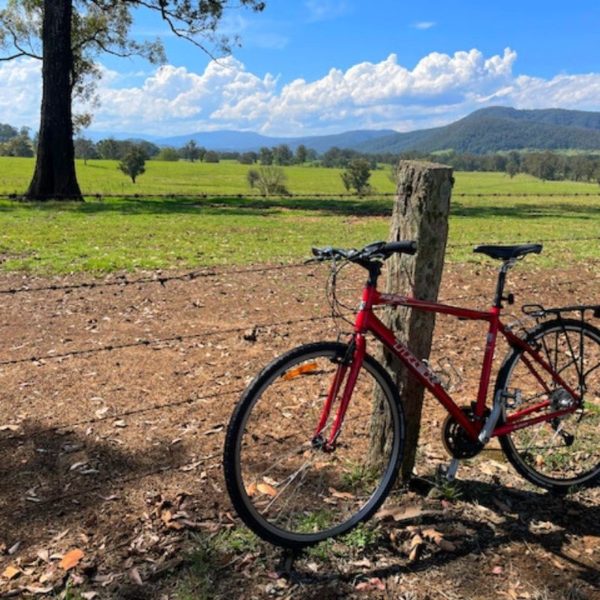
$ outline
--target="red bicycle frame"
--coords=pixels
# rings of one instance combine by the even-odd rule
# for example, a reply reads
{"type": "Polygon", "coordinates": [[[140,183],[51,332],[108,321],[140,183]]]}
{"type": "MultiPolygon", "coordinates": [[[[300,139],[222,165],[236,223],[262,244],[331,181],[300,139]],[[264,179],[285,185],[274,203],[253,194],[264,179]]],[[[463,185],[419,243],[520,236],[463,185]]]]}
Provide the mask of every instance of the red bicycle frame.
{"type": "Polygon", "coordinates": [[[536,365],[548,373],[554,383],[567,391],[577,402],[571,407],[536,416],[530,416],[547,408],[552,403],[547,399],[508,416],[505,422],[494,428],[491,436],[499,436],[543,421],[547,421],[574,412],[581,398],[544,359],[537,350],[516,335],[500,321],[501,307],[495,306],[488,311],[469,309],[424,301],[400,295],[380,293],[373,284],[364,287],[360,308],[355,320],[353,339],[354,349],[351,363],[339,365],[328,393],[315,434],[315,440],[323,436],[323,431],[328,421],[334,401],[346,381],[338,408],[329,434],[323,444],[326,449],[333,450],[366,353],[366,334],[370,332],[403,363],[406,368],[423,386],[431,392],[475,442],[485,422],[487,398],[498,332],[502,334],[511,347],[520,349],[523,353],[523,362],[549,396],[551,389],[536,369],[536,365]],[[449,315],[464,320],[485,321],[489,323],[477,397],[474,407],[474,420],[469,419],[444,388],[426,363],[415,356],[404,343],[396,338],[393,333],[373,312],[374,306],[405,306],[417,310],[449,315]]]}

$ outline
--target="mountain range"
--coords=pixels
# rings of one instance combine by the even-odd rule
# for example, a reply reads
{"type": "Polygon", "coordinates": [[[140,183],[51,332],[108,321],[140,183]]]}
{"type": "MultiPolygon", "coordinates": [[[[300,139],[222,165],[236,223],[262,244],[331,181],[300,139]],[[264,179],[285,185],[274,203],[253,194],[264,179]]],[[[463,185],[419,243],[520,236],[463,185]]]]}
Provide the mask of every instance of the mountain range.
{"type": "Polygon", "coordinates": [[[563,150],[572,149],[592,151],[600,151],[600,112],[593,112],[556,109],[520,110],[508,107],[490,107],[478,110],[461,119],[446,126],[401,133],[390,130],[360,130],[325,136],[273,137],[245,131],[221,131],[199,132],[172,137],[145,136],[126,134],[88,133],[95,140],[110,136],[119,139],[144,139],[162,146],[172,146],[179,147],[191,140],[208,149],[220,151],[256,151],[261,148],[285,144],[294,149],[302,144],[321,153],[333,147],[352,149],[363,153],[398,153],[412,150],[427,153],[448,150],[478,154],[512,150],[563,150]]]}

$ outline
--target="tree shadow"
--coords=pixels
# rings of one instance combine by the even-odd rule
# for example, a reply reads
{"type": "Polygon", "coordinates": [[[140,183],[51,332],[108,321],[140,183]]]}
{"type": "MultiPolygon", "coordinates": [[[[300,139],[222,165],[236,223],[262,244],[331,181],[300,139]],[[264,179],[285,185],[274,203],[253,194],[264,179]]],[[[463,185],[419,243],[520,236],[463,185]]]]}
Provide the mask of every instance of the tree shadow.
{"type": "Polygon", "coordinates": [[[326,215],[359,216],[390,216],[392,211],[392,200],[388,198],[369,197],[365,198],[330,198],[308,197],[294,198],[286,197],[260,198],[237,195],[216,198],[180,197],[155,197],[140,195],[140,198],[114,199],[105,199],[88,197],[85,202],[52,201],[44,202],[15,202],[0,204],[0,212],[10,212],[18,209],[29,208],[36,211],[45,211],[50,213],[59,210],[89,215],[114,213],[124,215],[168,215],[173,214],[196,215],[221,215],[266,216],[279,214],[285,211],[298,211],[315,212],[326,215]]]}
{"type": "MultiPolygon", "coordinates": [[[[432,527],[440,531],[451,530],[457,526],[471,533],[462,538],[456,549],[450,552],[436,548],[415,562],[409,562],[408,558],[398,558],[392,565],[365,570],[362,566],[341,573],[333,572],[317,574],[296,564],[288,574],[292,579],[313,590],[337,580],[352,585],[359,579],[379,578],[384,579],[396,575],[420,573],[455,562],[463,558],[501,549],[513,543],[521,543],[526,546],[540,548],[544,560],[535,564],[536,574],[541,581],[551,579],[557,568],[551,561],[557,559],[577,570],[577,579],[585,582],[596,589],[600,588],[600,570],[588,560],[565,552],[571,536],[600,536],[600,506],[587,506],[573,498],[510,488],[476,481],[462,480],[458,483],[463,501],[470,503],[477,510],[489,511],[493,518],[489,520],[469,517],[471,510],[465,510],[466,515],[462,515],[453,510],[430,516],[425,516],[402,525],[418,524],[423,527],[432,527]]],[[[397,550],[385,539],[377,547],[377,555],[383,549],[391,554],[397,554],[397,550]]],[[[565,576],[560,583],[567,589],[573,582],[573,578],[565,576]]],[[[476,581],[484,574],[474,573],[472,578],[476,581]]],[[[387,526],[383,524],[384,533],[388,535],[387,526]]],[[[533,555],[531,561],[538,561],[533,555]]]]}
{"type": "Polygon", "coordinates": [[[3,436],[0,440],[0,523],[1,541],[8,547],[19,541],[22,548],[48,538],[46,527],[57,529],[61,522],[70,524],[79,521],[87,511],[113,499],[116,490],[143,477],[179,466],[186,461],[187,451],[183,444],[172,445],[167,442],[135,449],[127,448],[116,434],[101,438],[71,431],[60,432],[42,427],[36,420],[23,423],[24,434],[15,437],[3,436]]]}
{"type": "Polygon", "coordinates": [[[557,203],[553,202],[549,204],[540,203],[536,204],[512,204],[510,199],[503,199],[493,204],[466,205],[452,200],[451,215],[455,217],[480,218],[489,218],[500,217],[524,219],[550,219],[554,218],[567,219],[598,219],[600,215],[600,203],[569,203],[565,202],[557,203]]]}

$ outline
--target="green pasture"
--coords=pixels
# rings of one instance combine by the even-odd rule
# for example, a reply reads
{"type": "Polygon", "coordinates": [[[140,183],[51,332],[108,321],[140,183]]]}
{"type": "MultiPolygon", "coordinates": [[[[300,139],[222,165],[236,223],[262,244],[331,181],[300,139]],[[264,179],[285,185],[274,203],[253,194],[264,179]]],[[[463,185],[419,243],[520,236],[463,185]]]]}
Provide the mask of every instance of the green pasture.
{"type": "MultiPolygon", "coordinates": [[[[392,203],[391,198],[310,198],[311,194],[344,192],[337,170],[307,167],[286,167],[289,190],[306,198],[269,199],[236,197],[249,191],[245,183],[246,166],[231,162],[208,165],[202,164],[149,162],[138,184],[132,185],[111,161],[88,161],[88,165],[78,164],[79,179],[84,193],[127,194],[230,194],[229,199],[89,199],[84,203],[22,203],[9,200],[0,200],[0,268],[9,271],[28,271],[42,274],[166,268],[195,268],[200,266],[292,262],[306,257],[312,245],[358,246],[387,236],[392,203]]],[[[568,182],[543,182],[528,176],[509,177],[498,173],[460,173],[456,173],[455,195],[452,204],[448,258],[452,261],[483,260],[473,255],[468,244],[573,238],[581,241],[547,243],[543,255],[534,259],[537,265],[573,263],[600,257],[600,242],[583,238],[600,238],[600,189],[597,185],[568,182]],[[595,196],[572,196],[576,193],[591,193],[595,196]],[[463,197],[460,193],[484,195],[463,197]],[[549,194],[544,196],[526,196],[522,194],[549,194]],[[489,196],[498,192],[507,196],[489,196]]],[[[0,194],[24,191],[34,165],[31,159],[0,158],[0,194]]],[[[373,176],[373,185],[381,192],[394,190],[385,170],[377,170],[373,176]]]]}
{"type": "MultiPolygon", "coordinates": [[[[252,192],[246,181],[247,170],[258,166],[243,165],[233,161],[225,161],[215,164],[204,163],[147,161],[146,172],[134,183],[117,169],[117,161],[99,160],[89,160],[86,164],[77,160],[78,181],[84,194],[128,195],[133,194],[171,194],[178,195],[217,194],[248,194],[252,192]]],[[[483,194],[547,194],[600,193],[600,187],[596,184],[569,181],[545,182],[528,175],[518,175],[512,178],[502,173],[460,172],[456,178],[454,194],[483,194]]],[[[341,169],[329,169],[307,165],[285,167],[288,188],[291,194],[341,194],[346,192],[340,177],[341,169]]],[[[24,192],[31,177],[34,165],[33,159],[23,158],[0,157],[0,194],[18,194],[24,192]]],[[[373,171],[370,181],[376,192],[386,193],[395,192],[395,187],[390,177],[390,168],[386,166],[373,171]]]]}

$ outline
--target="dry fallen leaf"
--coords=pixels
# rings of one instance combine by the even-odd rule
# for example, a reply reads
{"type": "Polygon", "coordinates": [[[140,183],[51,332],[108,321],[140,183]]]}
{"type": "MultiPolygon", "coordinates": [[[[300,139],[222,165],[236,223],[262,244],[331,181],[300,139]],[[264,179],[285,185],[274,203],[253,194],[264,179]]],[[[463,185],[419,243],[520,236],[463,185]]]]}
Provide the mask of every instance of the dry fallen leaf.
{"type": "Polygon", "coordinates": [[[19,430],[19,426],[18,425],[8,424],[9,425],[4,425],[0,426],[0,431],[8,431],[15,432],[19,430]]]}
{"type": "Polygon", "coordinates": [[[39,595],[45,595],[50,593],[55,588],[51,585],[46,587],[40,588],[42,587],[28,586],[24,589],[32,594],[39,595]]]}
{"type": "Polygon", "coordinates": [[[81,560],[84,556],[84,552],[80,549],[74,549],[65,554],[59,564],[60,568],[61,568],[67,571],[75,567],[81,560]]]}
{"type": "Polygon", "coordinates": [[[21,570],[18,568],[11,565],[10,565],[6,567],[6,568],[2,573],[2,577],[6,579],[11,580],[17,577],[21,574],[21,570]]]}
{"type": "Polygon", "coordinates": [[[131,568],[128,573],[130,579],[136,584],[142,586],[143,582],[138,570],[136,567],[131,568]]]}
{"type": "Polygon", "coordinates": [[[38,558],[44,562],[48,563],[49,561],[49,551],[46,549],[40,549],[42,550],[38,550],[36,554],[38,558]]]}
{"type": "Polygon", "coordinates": [[[248,486],[246,488],[246,493],[251,499],[256,493],[257,489],[257,485],[253,482],[248,486]]]}
{"type": "Polygon", "coordinates": [[[356,497],[352,494],[347,492],[340,492],[336,490],[332,487],[329,488],[329,492],[334,498],[345,499],[353,499],[356,497]]]}
{"type": "Polygon", "coordinates": [[[258,491],[264,494],[268,495],[272,497],[276,497],[278,493],[276,489],[270,485],[269,485],[265,483],[260,483],[256,486],[258,491]]]}
{"type": "Polygon", "coordinates": [[[393,518],[396,522],[401,521],[412,520],[422,516],[430,516],[439,513],[439,511],[429,510],[417,505],[411,506],[393,506],[381,510],[376,513],[375,518],[382,520],[389,518],[393,518]]]}
{"type": "Polygon", "coordinates": [[[424,542],[422,538],[419,534],[415,534],[411,540],[410,545],[409,561],[412,562],[416,561],[424,542]]]}

